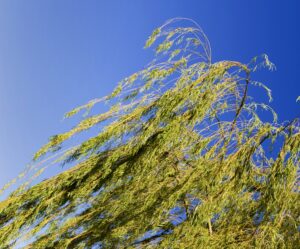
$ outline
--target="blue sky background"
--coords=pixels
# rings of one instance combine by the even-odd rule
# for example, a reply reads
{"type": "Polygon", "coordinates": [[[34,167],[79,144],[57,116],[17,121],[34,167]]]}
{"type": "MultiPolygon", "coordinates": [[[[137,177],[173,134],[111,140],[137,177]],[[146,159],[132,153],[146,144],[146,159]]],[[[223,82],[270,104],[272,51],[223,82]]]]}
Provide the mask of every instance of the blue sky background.
{"type": "Polygon", "coordinates": [[[292,118],[300,114],[300,104],[294,101],[300,95],[299,68],[300,45],[299,26],[299,17],[300,3],[296,0],[282,1],[262,0],[157,0],[91,0],[87,1],[71,0],[26,0],[1,0],[0,5],[0,169],[0,187],[17,175],[30,161],[35,151],[46,142],[49,136],[67,130],[75,123],[68,120],[62,121],[63,114],[73,108],[93,98],[103,96],[109,93],[119,80],[142,68],[152,57],[151,51],[143,50],[144,42],[154,28],[173,17],[185,17],[192,18],[201,25],[211,42],[213,61],[224,60],[237,60],[247,63],[256,55],[267,53],[278,69],[274,72],[265,72],[257,74],[257,79],[265,82],[273,91],[274,100],[271,104],[278,113],[281,121],[292,118]]]}

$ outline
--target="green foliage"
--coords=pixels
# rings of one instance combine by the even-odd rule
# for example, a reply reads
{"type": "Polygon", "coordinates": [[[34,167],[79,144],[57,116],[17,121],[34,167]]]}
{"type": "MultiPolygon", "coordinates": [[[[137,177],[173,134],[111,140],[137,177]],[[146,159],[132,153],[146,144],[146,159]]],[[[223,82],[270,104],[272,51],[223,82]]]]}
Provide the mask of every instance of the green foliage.
{"type": "MultiPolygon", "coordinates": [[[[253,74],[260,67],[275,68],[266,55],[254,59],[248,64],[232,61],[211,62],[210,46],[206,36],[197,24],[191,21],[192,27],[174,25],[180,19],[173,19],[154,31],[145,44],[147,48],[156,44],[154,60],[144,69],[121,81],[110,96],[94,100],[67,113],[65,117],[70,117],[83,110],[89,111],[96,104],[106,101],[110,108],[107,112],[94,115],[86,115],[79,124],[67,132],[52,137],[49,142],[36,153],[35,160],[43,166],[33,168],[37,171],[32,180],[45,169],[43,162],[67,162],[76,161],[77,165],[56,176],[30,187],[23,185],[0,204],[0,248],[11,248],[22,240],[33,238],[26,248],[93,248],[162,248],[296,248],[300,243],[299,230],[300,212],[299,185],[300,127],[297,119],[281,124],[277,123],[276,113],[265,103],[257,103],[248,94],[250,88],[264,88],[271,99],[271,91],[262,83],[252,80],[253,74]],[[99,133],[72,147],[59,151],[65,142],[81,132],[86,131],[105,121],[99,133]],[[273,112],[274,121],[261,120],[259,109],[273,112]]],[[[181,18],[182,24],[189,20],[181,18]]]]}

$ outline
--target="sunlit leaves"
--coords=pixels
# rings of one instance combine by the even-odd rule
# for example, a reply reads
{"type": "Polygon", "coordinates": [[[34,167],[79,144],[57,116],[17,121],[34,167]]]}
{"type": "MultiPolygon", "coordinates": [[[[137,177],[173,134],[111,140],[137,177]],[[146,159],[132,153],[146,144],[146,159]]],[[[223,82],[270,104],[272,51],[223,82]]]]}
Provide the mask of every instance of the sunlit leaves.
{"type": "MultiPolygon", "coordinates": [[[[42,156],[49,160],[49,155],[58,155],[49,161],[79,162],[73,167],[58,175],[29,188],[24,187],[15,192],[6,200],[0,203],[0,248],[12,247],[26,229],[28,236],[36,235],[36,239],[29,242],[28,248],[90,248],[96,244],[103,248],[146,248],[150,246],[160,248],[292,248],[299,244],[299,164],[300,132],[298,119],[279,125],[276,112],[265,103],[258,103],[249,94],[249,89],[263,88],[271,101],[271,90],[264,84],[253,79],[252,73],[261,67],[275,68],[266,55],[255,58],[248,64],[232,61],[212,62],[209,42],[199,26],[187,19],[182,19],[183,25],[187,20],[192,27],[175,25],[179,19],[173,19],[155,30],[146,42],[146,47],[153,46],[156,51],[154,60],[145,68],[120,81],[112,94],[101,99],[96,99],[67,113],[65,117],[70,117],[83,110],[90,111],[95,105],[104,101],[109,110],[99,114],[85,115],[79,123],[67,132],[53,136],[48,143],[37,152],[35,159],[43,161],[42,156]],[[81,143],[72,143],[78,134],[92,128],[97,130],[81,143]],[[266,121],[260,114],[260,109],[273,114],[273,120],[266,121]],[[68,141],[72,145],[64,151],[56,152],[68,141]]],[[[45,168],[42,162],[40,167],[35,167],[32,178],[42,173],[45,168]]]]}

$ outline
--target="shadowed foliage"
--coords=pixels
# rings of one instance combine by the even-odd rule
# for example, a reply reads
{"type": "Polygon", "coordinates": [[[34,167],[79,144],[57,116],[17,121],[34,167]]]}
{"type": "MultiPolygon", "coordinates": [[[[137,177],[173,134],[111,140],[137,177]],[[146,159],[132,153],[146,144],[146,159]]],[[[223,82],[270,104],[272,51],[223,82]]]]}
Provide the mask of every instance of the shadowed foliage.
{"type": "MultiPolygon", "coordinates": [[[[37,173],[31,179],[42,173],[45,161],[77,164],[58,175],[32,186],[27,182],[22,185],[0,204],[0,248],[12,248],[17,245],[29,248],[296,248],[300,244],[299,229],[300,214],[299,185],[300,128],[298,119],[278,124],[276,114],[266,103],[257,103],[249,92],[264,90],[271,101],[271,92],[264,84],[254,80],[255,71],[263,67],[270,69],[275,68],[266,55],[256,57],[248,64],[232,61],[212,62],[209,41],[199,26],[190,19],[171,19],[155,30],[146,42],[146,47],[155,47],[154,60],[142,70],[122,80],[110,96],[94,100],[65,114],[67,119],[86,109],[86,114],[76,126],[65,133],[54,136],[35,155],[37,173]],[[91,128],[98,130],[98,134],[91,134],[85,141],[60,151],[65,142],[74,136],[91,128]],[[108,111],[100,114],[89,114],[90,110],[103,102],[109,106],[108,111]],[[273,120],[261,118],[267,112],[272,114],[273,120]]],[[[19,176],[28,175],[29,169],[19,176]]]]}

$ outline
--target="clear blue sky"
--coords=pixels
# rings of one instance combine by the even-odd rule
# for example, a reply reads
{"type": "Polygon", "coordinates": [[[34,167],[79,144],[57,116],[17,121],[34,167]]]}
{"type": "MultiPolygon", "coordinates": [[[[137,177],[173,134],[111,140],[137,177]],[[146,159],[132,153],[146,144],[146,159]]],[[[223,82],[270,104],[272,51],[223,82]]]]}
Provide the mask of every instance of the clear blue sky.
{"type": "Polygon", "coordinates": [[[258,79],[266,82],[273,91],[274,100],[272,105],[279,114],[280,120],[285,120],[299,115],[300,105],[294,101],[300,93],[299,70],[300,45],[299,26],[299,1],[295,0],[284,1],[264,0],[130,0],[88,0],[43,0],[1,0],[0,5],[0,112],[1,116],[0,129],[0,187],[19,173],[31,159],[34,152],[47,141],[49,136],[68,129],[72,124],[71,120],[62,122],[63,114],[76,106],[84,103],[90,99],[108,94],[119,80],[144,66],[151,57],[151,52],[143,50],[144,42],[152,30],[168,19],[175,17],[189,17],[198,22],[209,37],[213,52],[213,61],[226,59],[237,60],[247,63],[252,57],[266,52],[277,67],[277,71],[260,74],[258,79]]]}

